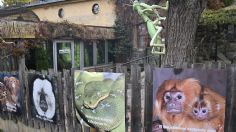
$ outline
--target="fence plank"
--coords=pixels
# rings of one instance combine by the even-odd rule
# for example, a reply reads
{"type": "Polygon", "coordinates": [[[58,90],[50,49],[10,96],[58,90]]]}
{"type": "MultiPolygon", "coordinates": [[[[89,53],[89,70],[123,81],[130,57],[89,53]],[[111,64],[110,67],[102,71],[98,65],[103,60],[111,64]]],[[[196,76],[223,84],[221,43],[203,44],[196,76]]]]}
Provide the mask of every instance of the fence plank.
{"type": "Polygon", "coordinates": [[[19,73],[18,71],[20,86],[21,90],[20,91],[20,95],[22,99],[20,103],[21,103],[21,112],[22,110],[21,115],[22,113],[21,117],[22,119],[20,120],[27,124],[29,122],[25,121],[27,120],[27,100],[25,93],[26,95],[26,88],[24,84],[27,84],[28,81],[26,81],[26,77],[25,74],[26,76],[25,65],[25,58],[24,56],[20,58],[19,61],[19,73]],[[26,112],[22,112],[25,111],[26,111],[26,112]]]}
{"type": "Polygon", "coordinates": [[[126,126],[126,130],[125,128],[126,132],[128,131],[129,117],[128,111],[129,113],[128,108],[128,102],[127,104],[128,98],[127,90],[128,88],[128,75],[127,66],[122,66],[121,64],[117,64],[116,67],[116,72],[119,73],[124,73],[125,75],[125,120],[126,124],[125,122],[126,126]]]}
{"type": "Polygon", "coordinates": [[[152,130],[152,116],[153,110],[152,112],[153,108],[153,97],[152,99],[153,95],[153,67],[151,65],[147,64],[146,64],[144,68],[145,72],[145,101],[144,118],[144,131],[147,132],[151,132],[152,130]]]}
{"type": "Polygon", "coordinates": [[[65,79],[64,91],[65,89],[64,95],[65,93],[64,97],[64,101],[65,105],[64,109],[65,115],[65,121],[66,131],[73,132],[74,128],[75,124],[74,126],[75,117],[73,105],[73,91],[74,93],[72,86],[73,88],[73,77],[70,76],[70,71],[66,70],[63,71],[64,75],[64,81],[65,79]]]}
{"type": "Polygon", "coordinates": [[[231,132],[235,131],[236,127],[236,115],[234,111],[236,110],[235,107],[236,109],[236,100],[235,102],[236,96],[235,98],[236,91],[235,86],[236,88],[236,81],[235,83],[236,77],[236,68],[235,70],[236,65],[231,65],[233,66],[228,66],[227,69],[227,87],[226,91],[227,89],[226,98],[226,108],[225,129],[226,132],[231,132]]]}
{"type": "Polygon", "coordinates": [[[140,78],[141,68],[137,65],[132,65],[131,68],[131,77],[132,87],[132,91],[131,96],[132,94],[131,100],[132,104],[131,109],[131,131],[134,132],[141,132],[142,127],[141,120],[141,89],[140,78]]]}
{"type": "Polygon", "coordinates": [[[58,91],[58,95],[59,109],[58,107],[59,111],[59,114],[57,122],[59,126],[59,131],[63,131],[64,132],[65,130],[65,120],[64,122],[65,116],[64,109],[64,105],[63,96],[64,98],[63,92],[63,88],[64,90],[62,80],[62,75],[60,71],[58,74],[57,72],[57,81],[58,91]]]}

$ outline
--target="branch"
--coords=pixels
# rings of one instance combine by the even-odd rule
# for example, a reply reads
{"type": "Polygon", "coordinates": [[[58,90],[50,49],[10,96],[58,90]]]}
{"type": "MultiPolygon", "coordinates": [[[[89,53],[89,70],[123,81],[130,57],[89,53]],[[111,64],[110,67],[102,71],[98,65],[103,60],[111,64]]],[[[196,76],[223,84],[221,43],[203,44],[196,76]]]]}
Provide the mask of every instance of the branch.
{"type": "Polygon", "coordinates": [[[6,42],[1,36],[0,38],[0,44],[14,44],[14,42],[6,42]]]}
{"type": "Polygon", "coordinates": [[[0,58],[0,60],[2,60],[9,57],[13,55],[14,54],[11,54],[4,56],[0,58]]]}

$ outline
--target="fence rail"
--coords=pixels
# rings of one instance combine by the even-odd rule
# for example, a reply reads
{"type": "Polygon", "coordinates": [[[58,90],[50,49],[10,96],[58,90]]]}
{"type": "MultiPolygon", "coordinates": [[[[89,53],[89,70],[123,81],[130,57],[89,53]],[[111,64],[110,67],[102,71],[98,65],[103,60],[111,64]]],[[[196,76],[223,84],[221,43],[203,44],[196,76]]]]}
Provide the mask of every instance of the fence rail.
{"type": "MultiPolygon", "coordinates": [[[[38,72],[34,71],[25,71],[24,60],[19,60],[19,77],[23,94],[24,95],[22,113],[21,115],[16,115],[12,113],[2,112],[0,114],[1,117],[0,122],[0,128],[5,131],[20,132],[42,131],[49,132],[47,131],[56,132],[65,132],[82,131],[82,128],[79,122],[76,118],[75,111],[74,100],[73,71],[65,70],[62,72],[55,72],[50,69],[47,71],[38,72]],[[53,83],[56,89],[55,92],[56,99],[58,103],[57,118],[57,123],[52,123],[46,122],[32,117],[30,102],[30,97],[29,84],[27,76],[30,73],[38,73],[46,75],[53,76],[56,78],[53,83]]],[[[153,70],[156,68],[155,65],[145,64],[143,70],[139,65],[135,64],[130,66],[117,65],[114,72],[125,73],[126,79],[125,89],[126,91],[126,127],[127,125],[126,131],[137,132],[151,132],[152,125],[153,93],[153,70]]],[[[236,108],[236,100],[235,96],[236,92],[236,65],[224,65],[220,63],[207,63],[205,64],[201,64],[185,65],[181,68],[188,68],[209,69],[214,68],[227,70],[227,90],[226,101],[227,99],[226,108],[226,116],[225,131],[229,132],[236,130],[236,116],[235,112],[236,108]]],[[[111,71],[113,70],[105,68],[104,71],[111,71]]]]}

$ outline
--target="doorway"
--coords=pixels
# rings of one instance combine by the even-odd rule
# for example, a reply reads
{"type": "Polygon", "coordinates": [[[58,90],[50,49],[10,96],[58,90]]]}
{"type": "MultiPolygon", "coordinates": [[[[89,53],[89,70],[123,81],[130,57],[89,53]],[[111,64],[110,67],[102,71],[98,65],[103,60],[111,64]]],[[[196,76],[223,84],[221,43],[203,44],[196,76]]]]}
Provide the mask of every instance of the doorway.
{"type": "Polygon", "coordinates": [[[54,71],[62,71],[64,69],[69,69],[74,68],[74,41],[68,40],[57,40],[53,41],[53,51],[54,71]]]}

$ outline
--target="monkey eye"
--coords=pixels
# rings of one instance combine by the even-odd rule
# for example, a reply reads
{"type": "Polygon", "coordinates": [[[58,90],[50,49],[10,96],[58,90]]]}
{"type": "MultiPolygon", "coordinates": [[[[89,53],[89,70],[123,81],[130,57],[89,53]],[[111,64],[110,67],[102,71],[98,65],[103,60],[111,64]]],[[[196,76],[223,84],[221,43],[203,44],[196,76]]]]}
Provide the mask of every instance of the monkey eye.
{"type": "Polygon", "coordinates": [[[193,111],[194,115],[197,115],[198,113],[198,109],[194,108],[193,111]]]}
{"type": "Polygon", "coordinates": [[[167,96],[166,94],[165,99],[170,100],[171,98],[168,94],[167,96]]]}
{"type": "Polygon", "coordinates": [[[195,113],[196,115],[198,112],[196,109],[192,111],[195,113]]]}
{"type": "Polygon", "coordinates": [[[207,109],[204,109],[203,108],[202,113],[207,114],[208,112],[208,110],[207,109]]]}
{"type": "Polygon", "coordinates": [[[177,96],[178,99],[182,99],[182,96],[180,95],[177,96]]]}

